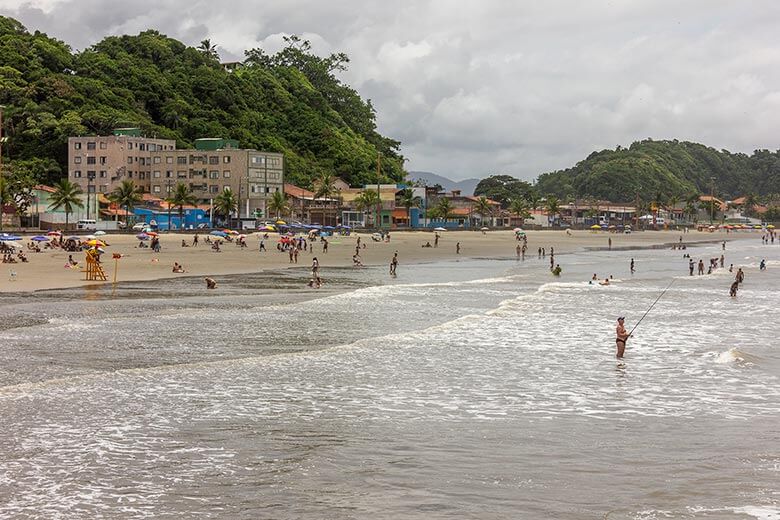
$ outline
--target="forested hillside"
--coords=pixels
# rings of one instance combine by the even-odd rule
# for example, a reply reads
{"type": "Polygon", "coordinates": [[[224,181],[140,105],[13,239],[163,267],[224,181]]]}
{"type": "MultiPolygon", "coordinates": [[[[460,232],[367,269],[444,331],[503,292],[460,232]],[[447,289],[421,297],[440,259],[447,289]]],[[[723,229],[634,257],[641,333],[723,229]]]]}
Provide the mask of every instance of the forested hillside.
{"type": "Polygon", "coordinates": [[[82,52],[73,53],[68,45],[38,32],[31,33],[16,20],[0,16],[0,105],[5,105],[4,126],[8,140],[3,146],[4,164],[10,160],[15,171],[30,171],[38,180],[52,182],[65,171],[68,136],[111,133],[116,126],[139,125],[145,134],[174,139],[181,148],[189,148],[197,137],[221,137],[237,139],[242,147],[285,153],[287,180],[310,188],[315,177],[329,171],[354,184],[376,181],[376,161],[380,152],[385,181],[404,179],[403,164],[398,142],[380,135],[376,130],[374,107],[334,76],[348,64],[348,56],[338,53],[323,59],[312,54],[308,42],[292,37],[287,39],[288,47],[271,56],[258,49],[247,50],[244,66],[230,73],[222,68],[212,44],[206,40],[196,49],[150,29],[136,36],[109,37],[82,52]]]}
{"type": "Polygon", "coordinates": [[[757,150],[751,155],[721,151],[699,144],[690,142],[645,140],[633,143],[629,148],[618,147],[614,150],[595,152],[571,168],[540,175],[536,183],[538,193],[560,196],[593,197],[616,201],[631,201],[637,192],[644,197],[659,194],[679,197],[695,193],[710,193],[713,177],[716,192],[720,197],[731,198],[751,193],[761,195],[780,193],[780,151],[757,150]]]}

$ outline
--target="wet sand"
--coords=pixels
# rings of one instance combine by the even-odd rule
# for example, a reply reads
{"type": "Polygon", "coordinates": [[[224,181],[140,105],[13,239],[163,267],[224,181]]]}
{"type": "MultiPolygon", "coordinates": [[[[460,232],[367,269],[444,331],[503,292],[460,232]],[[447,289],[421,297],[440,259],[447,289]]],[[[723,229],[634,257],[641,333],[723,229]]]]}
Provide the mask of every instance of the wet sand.
{"type": "MultiPolygon", "coordinates": [[[[241,248],[232,243],[223,243],[221,253],[213,252],[201,234],[199,247],[192,247],[193,233],[160,234],[162,250],[157,254],[146,248],[137,248],[139,240],[129,234],[100,236],[108,245],[103,256],[103,266],[109,283],[114,279],[115,262],[119,265],[116,278],[118,282],[156,280],[189,276],[208,276],[217,279],[221,276],[275,270],[291,266],[304,267],[310,265],[316,255],[323,270],[333,267],[351,267],[358,235],[365,246],[359,252],[364,265],[389,264],[394,252],[398,251],[399,271],[409,264],[458,258],[515,258],[517,242],[511,230],[490,232],[460,231],[441,232],[438,247],[424,248],[425,243],[434,244],[434,233],[422,231],[391,232],[391,242],[375,242],[368,233],[329,237],[328,253],[324,253],[319,240],[314,246],[314,252],[301,251],[297,264],[291,264],[287,253],[277,251],[278,234],[270,234],[265,243],[267,251],[258,252],[261,234],[252,234],[247,237],[248,248],[241,248]],[[174,262],[181,264],[186,272],[179,274],[171,272],[174,262]],[[112,259],[112,253],[120,253],[122,257],[117,263],[112,259]],[[460,242],[460,255],[456,255],[456,245],[460,242]],[[181,247],[182,239],[191,247],[181,247]]],[[[548,255],[552,246],[557,254],[592,248],[606,248],[611,237],[613,249],[640,248],[677,243],[681,235],[686,243],[728,239],[723,233],[693,232],[682,235],[677,231],[637,232],[628,235],[586,231],[573,231],[570,235],[563,231],[528,231],[527,257],[536,257],[538,248],[544,247],[548,255]]],[[[29,263],[4,264],[0,279],[0,292],[18,292],[75,287],[95,283],[84,281],[84,252],[72,253],[79,266],[72,269],[66,267],[69,253],[59,250],[36,253],[23,249],[28,257],[29,263]],[[9,272],[13,270],[16,274],[13,280],[9,272]]],[[[565,267],[565,258],[557,261],[565,267]]]]}

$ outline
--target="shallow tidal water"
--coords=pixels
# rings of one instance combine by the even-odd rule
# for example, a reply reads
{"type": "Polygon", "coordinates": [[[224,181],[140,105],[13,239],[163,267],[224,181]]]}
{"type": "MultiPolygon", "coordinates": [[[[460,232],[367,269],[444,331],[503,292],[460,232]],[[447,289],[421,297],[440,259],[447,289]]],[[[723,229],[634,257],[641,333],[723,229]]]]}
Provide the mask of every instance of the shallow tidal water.
{"type": "MultiPolygon", "coordinates": [[[[305,289],[306,269],[223,278],[217,291],[206,294],[199,278],[120,285],[112,296],[110,287],[38,292],[33,295],[2,295],[0,314],[0,516],[4,518],[413,518],[780,519],[780,325],[776,317],[780,279],[780,249],[752,236],[727,243],[726,263],[745,268],[746,280],[736,299],[727,297],[733,274],[722,268],[707,276],[689,276],[682,250],[595,251],[557,256],[564,275],[557,279],[548,272],[549,259],[464,260],[399,267],[397,279],[388,277],[385,268],[323,269],[327,289],[318,292],[305,289]],[[631,328],[670,282],[669,288],[629,341],[624,367],[615,362],[614,324],[620,314],[631,328]],[[609,287],[588,284],[593,273],[614,278],[609,287]],[[630,257],[636,259],[637,273],[628,273],[630,257]],[[768,270],[757,270],[761,258],[768,259],[768,270]]],[[[721,256],[720,243],[686,249],[695,260],[721,256]]]]}

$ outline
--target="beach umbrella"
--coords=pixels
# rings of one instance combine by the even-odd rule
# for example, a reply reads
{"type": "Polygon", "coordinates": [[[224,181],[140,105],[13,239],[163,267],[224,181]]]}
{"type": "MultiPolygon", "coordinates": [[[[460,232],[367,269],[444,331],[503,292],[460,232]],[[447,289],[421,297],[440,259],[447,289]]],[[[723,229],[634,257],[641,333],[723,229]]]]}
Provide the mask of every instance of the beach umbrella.
{"type": "Polygon", "coordinates": [[[44,241],[48,241],[51,240],[47,237],[38,235],[40,236],[35,236],[30,239],[33,241],[40,242],[44,241]]]}
{"type": "Polygon", "coordinates": [[[439,231],[444,232],[447,230],[443,227],[438,227],[433,229],[435,230],[433,231],[439,231]]]}
{"type": "Polygon", "coordinates": [[[0,234],[0,241],[16,241],[21,240],[23,239],[19,236],[5,233],[1,233],[3,234],[0,234]]]}
{"type": "Polygon", "coordinates": [[[157,237],[159,234],[157,232],[149,231],[145,231],[146,234],[151,237],[157,237]]]}
{"type": "Polygon", "coordinates": [[[490,229],[487,227],[483,227],[479,229],[482,231],[487,231],[490,229]]]}
{"type": "Polygon", "coordinates": [[[776,227],[772,224],[770,224],[766,226],[768,229],[773,229],[776,227]]]}
{"type": "Polygon", "coordinates": [[[523,229],[518,227],[519,228],[514,228],[513,232],[518,233],[525,231],[523,229]]]}
{"type": "Polygon", "coordinates": [[[277,219],[276,224],[282,225],[286,225],[286,222],[282,220],[278,220],[277,219]]]}
{"type": "Polygon", "coordinates": [[[86,242],[88,246],[95,247],[105,247],[106,245],[105,243],[101,241],[96,239],[93,239],[86,242]]]}
{"type": "Polygon", "coordinates": [[[145,233],[141,233],[137,235],[136,234],[136,238],[143,241],[145,240],[149,240],[150,236],[145,233]]]}
{"type": "Polygon", "coordinates": [[[49,236],[61,236],[62,234],[61,232],[57,231],[51,231],[46,234],[49,236]]]}
{"type": "Polygon", "coordinates": [[[223,238],[227,236],[227,233],[220,231],[215,230],[215,231],[210,232],[210,235],[219,237],[223,238]]]}
{"type": "Polygon", "coordinates": [[[597,224],[595,224],[591,226],[591,229],[597,230],[601,229],[601,226],[597,224]]]}
{"type": "Polygon", "coordinates": [[[95,237],[96,236],[101,236],[106,235],[106,232],[101,230],[94,232],[95,237]]]}

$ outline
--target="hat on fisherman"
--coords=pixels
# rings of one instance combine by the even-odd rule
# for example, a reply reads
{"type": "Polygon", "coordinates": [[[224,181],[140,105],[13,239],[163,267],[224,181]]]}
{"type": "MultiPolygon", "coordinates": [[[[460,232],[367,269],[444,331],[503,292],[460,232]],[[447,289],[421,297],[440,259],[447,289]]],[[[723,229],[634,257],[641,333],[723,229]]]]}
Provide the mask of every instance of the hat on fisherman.
{"type": "Polygon", "coordinates": [[[624,317],[618,317],[618,319],[617,317],[618,321],[623,320],[626,318],[624,317]]]}

